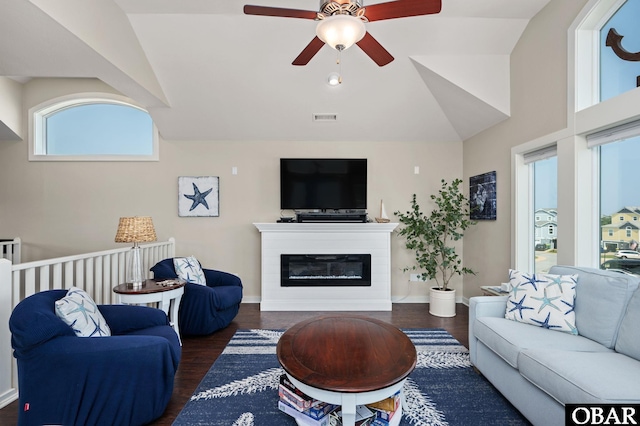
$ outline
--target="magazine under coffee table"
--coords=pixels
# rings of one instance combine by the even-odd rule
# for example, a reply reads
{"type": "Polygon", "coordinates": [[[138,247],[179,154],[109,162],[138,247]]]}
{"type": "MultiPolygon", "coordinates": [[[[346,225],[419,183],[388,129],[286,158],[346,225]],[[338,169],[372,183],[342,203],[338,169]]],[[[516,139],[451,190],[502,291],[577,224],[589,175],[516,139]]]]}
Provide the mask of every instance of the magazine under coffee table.
{"type": "MultiPolygon", "coordinates": [[[[404,333],[395,327],[382,321],[362,316],[337,314],[317,317],[298,323],[284,333],[277,344],[277,354],[279,362],[294,385],[311,397],[328,403],[342,405],[342,426],[352,426],[355,422],[356,406],[377,402],[393,395],[402,389],[405,380],[415,367],[417,358],[415,346],[404,333]]],[[[401,405],[397,415],[402,413],[401,405]]]]}

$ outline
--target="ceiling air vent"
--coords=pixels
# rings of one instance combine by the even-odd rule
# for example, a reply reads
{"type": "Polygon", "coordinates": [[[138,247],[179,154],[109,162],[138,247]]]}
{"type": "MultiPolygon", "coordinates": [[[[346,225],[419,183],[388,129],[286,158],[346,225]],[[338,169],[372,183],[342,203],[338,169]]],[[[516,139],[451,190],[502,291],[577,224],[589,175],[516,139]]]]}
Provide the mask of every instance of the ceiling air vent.
{"type": "Polygon", "coordinates": [[[313,121],[316,122],[333,122],[337,121],[337,114],[333,113],[314,113],[313,116],[313,121]]]}

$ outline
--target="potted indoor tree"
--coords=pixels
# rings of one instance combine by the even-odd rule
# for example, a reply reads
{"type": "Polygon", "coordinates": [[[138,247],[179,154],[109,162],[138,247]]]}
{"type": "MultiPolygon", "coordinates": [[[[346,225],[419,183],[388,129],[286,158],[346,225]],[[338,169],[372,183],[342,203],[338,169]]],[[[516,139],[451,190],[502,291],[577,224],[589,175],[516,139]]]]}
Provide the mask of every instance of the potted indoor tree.
{"type": "Polygon", "coordinates": [[[448,184],[443,178],[441,188],[437,195],[433,194],[429,197],[436,206],[429,215],[424,214],[417,202],[415,193],[412,198],[411,210],[404,213],[398,211],[394,213],[399,219],[402,226],[397,234],[406,238],[406,248],[414,251],[416,264],[403,269],[404,273],[410,270],[422,271],[421,276],[422,281],[435,280],[436,286],[430,289],[430,306],[429,311],[432,315],[444,317],[455,316],[455,303],[456,291],[447,286],[454,275],[475,274],[472,270],[462,265],[462,261],[453,244],[462,238],[465,230],[475,223],[469,219],[469,201],[459,190],[463,180],[457,179],[448,184]]]}

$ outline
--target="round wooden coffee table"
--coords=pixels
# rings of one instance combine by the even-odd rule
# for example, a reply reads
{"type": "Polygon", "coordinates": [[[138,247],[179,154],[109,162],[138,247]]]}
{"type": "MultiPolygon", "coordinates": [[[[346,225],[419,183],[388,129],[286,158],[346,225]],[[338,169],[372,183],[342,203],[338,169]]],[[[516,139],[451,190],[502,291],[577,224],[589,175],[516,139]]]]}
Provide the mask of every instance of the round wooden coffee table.
{"type": "Polygon", "coordinates": [[[401,390],[405,380],[415,367],[417,357],[415,348],[409,337],[395,327],[382,321],[362,316],[338,314],[321,316],[304,321],[293,326],[282,335],[277,345],[277,354],[279,362],[294,385],[309,396],[328,403],[342,405],[342,420],[344,426],[354,425],[356,405],[368,404],[382,400],[401,390]]]}

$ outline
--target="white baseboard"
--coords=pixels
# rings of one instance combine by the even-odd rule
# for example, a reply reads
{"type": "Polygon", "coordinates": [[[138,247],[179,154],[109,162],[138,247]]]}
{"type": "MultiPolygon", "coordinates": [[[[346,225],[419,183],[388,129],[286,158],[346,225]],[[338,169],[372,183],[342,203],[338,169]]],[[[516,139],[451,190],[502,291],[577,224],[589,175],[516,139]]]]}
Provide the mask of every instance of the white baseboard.
{"type": "Polygon", "coordinates": [[[12,388],[1,394],[0,395],[0,409],[1,409],[18,399],[18,393],[17,389],[12,388]]]}
{"type": "MultiPolygon", "coordinates": [[[[429,299],[427,295],[421,295],[419,296],[396,297],[392,297],[392,303],[404,304],[405,303],[428,303],[429,299]]],[[[249,296],[243,298],[242,303],[253,304],[257,304],[261,303],[261,298],[258,296],[249,296]]],[[[461,303],[469,307],[469,298],[464,297],[456,298],[456,303],[461,303]]]]}

